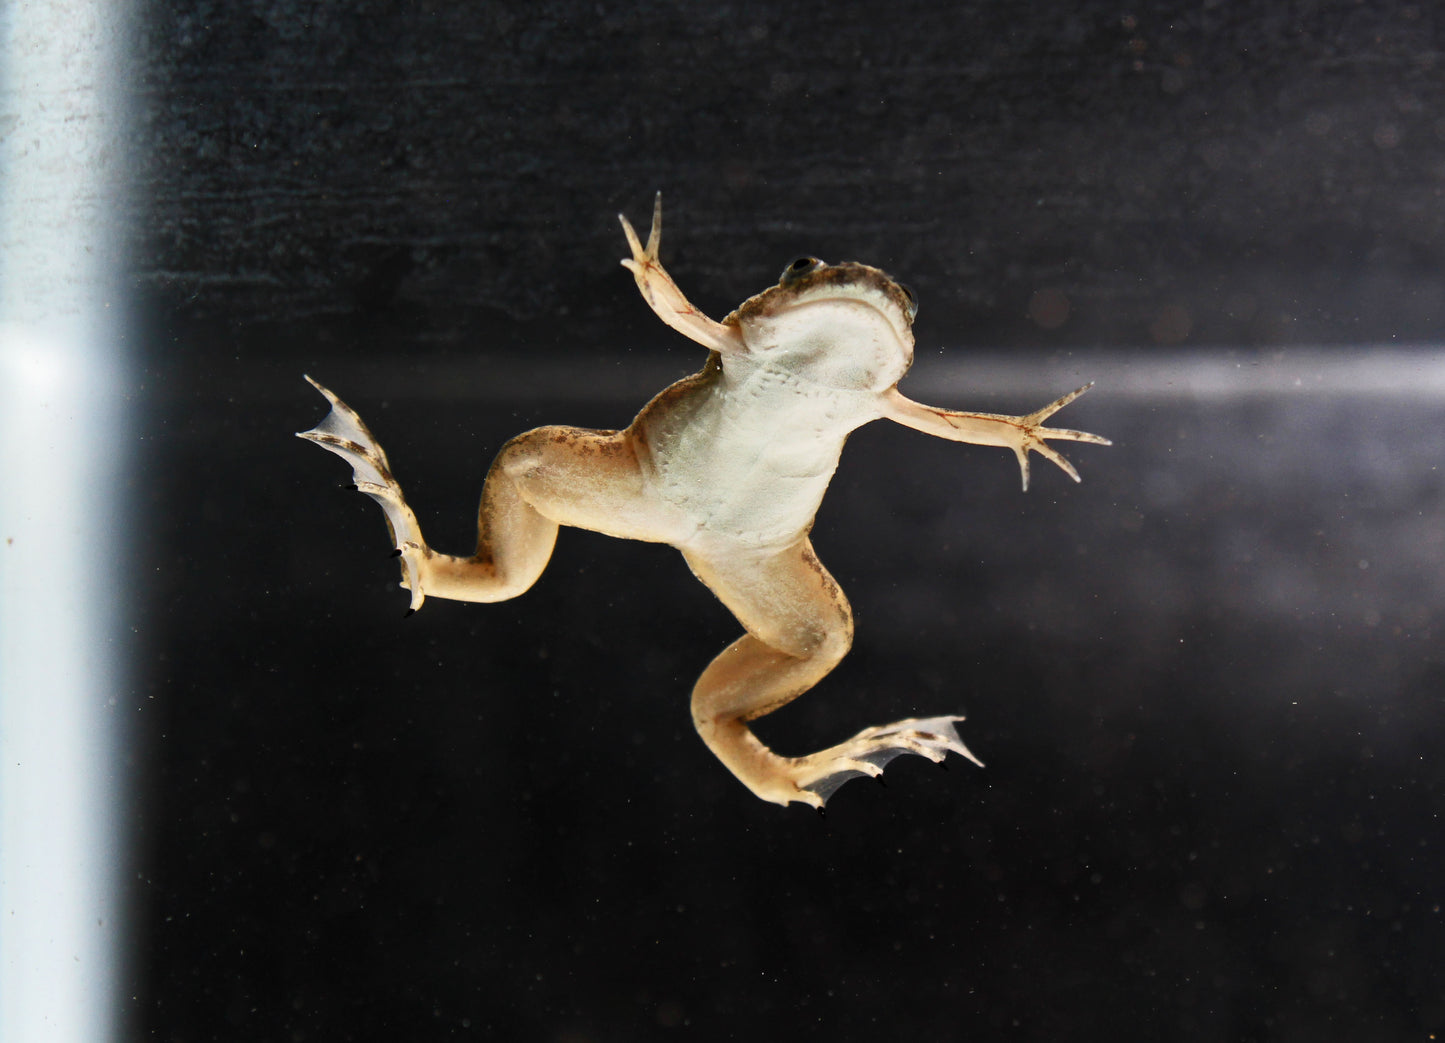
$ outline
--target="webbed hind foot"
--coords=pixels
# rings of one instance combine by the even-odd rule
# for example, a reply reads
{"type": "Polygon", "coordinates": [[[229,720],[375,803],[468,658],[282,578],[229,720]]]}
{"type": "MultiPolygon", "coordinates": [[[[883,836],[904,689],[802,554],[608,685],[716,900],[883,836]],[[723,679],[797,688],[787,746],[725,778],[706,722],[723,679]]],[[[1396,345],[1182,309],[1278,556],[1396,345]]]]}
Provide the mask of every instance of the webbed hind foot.
{"type": "Polygon", "coordinates": [[[351,465],[356,489],[371,497],[382,507],[395,549],[394,555],[401,558],[402,586],[412,591],[409,614],[421,606],[425,598],[420,578],[423,559],[429,554],[416,517],[406,502],[400,486],[392,474],[385,452],[356,412],[320,383],[306,375],[306,380],[328,400],[332,409],[317,426],[296,436],[313,442],[343,458],[351,465]]]}
{"type": "Polygon", "coordinates": [[[942,763],[949,752],[958,753],[982,768],[982,763],[962,742],[954,726],[963,716],[942,716],[930,718],[912,718],[866,729],[841,744],[805,757],[793,759],[791,775],[801,794],[795,799],[821,808],[837,789],[852,778],[865,777],[881,778],[885,766],[898,756],[909,754],[923,756],[936,763],[942,763]]]}

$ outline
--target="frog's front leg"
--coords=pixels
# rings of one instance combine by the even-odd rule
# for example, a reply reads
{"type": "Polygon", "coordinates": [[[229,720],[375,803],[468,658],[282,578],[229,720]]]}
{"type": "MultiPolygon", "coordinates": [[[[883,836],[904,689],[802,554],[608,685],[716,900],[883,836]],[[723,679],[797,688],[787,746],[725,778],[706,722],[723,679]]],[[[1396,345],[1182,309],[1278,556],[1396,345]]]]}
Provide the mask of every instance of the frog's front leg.
{"type": "Polygon", "coordinates": [[[744,350],[739,328],[714,321],[690,303],[663,267],[659,258],[662,204],[660,191],[656,196],[650,234],[645,249],[627,218],[623,214],[618,215],[630,248],[631,256],[620,263],[632,271],[642,297],[663,322],[705,347],[727,354],[744,350]]]}
{"type": "Polygon", "coordinates": [[[929,406],[908,399],[894,388],[884,398],[884,415],[898,423],[938,437],[972,444],[1005,447],[1014,451],[1021,470],[1022,488],[1027,492],[1030,476],[1028,452],[1037,452],[1055,464],[1076,482],[1081,481],[1078,472],[1068,460],[1046,443],[1045,439],[1074,441],[1111,446],[1110,439],[1083,431],[1045,427],[1043,422],[1093,387],[1092,382],[1062,396],[1028,416],[964,412],[929,406]]]}
{"type": "Polygon", "coordinates": [[[834,791],[850,778],[881,775],[884,765],[900,754],[914,753],[938,762],[951,750],[979,763],[960,741],[953,724],[962,717],[911,719],[868,729],[836,746],[802,757],[782,757],[763,745],[746,723],[770,713],[812,688],[837,665],[852,644],[852,613],[838,585],[821,565],[806,538],[788,550],[770,555],[685,552],[691,567],[749,631],[716,657],[696,683],[692,697],[693,720],[702,738],[718,758],[759,798],[783,805],[796,801],[821,808],[834,791]]]}
{"type": "Polygon", "coordinates": [[[353,469],[355,487],[381,504],[402,566],[402,586],[412,591],[409,612],[419,608],[427,595],[463,601],[490,602],[511,599],[531,587],[549,562],[559,525],[566,524],[634,539],[659,540],[667,538],[643,493],[643,481],[629,433],[554,427],[534,429],[509,441],[492,464],[484,484],[478,515],[477,549],[471,556],[447,555],[430,549],[390,467],[384,451],[356,412],[309,376],[307,380],[331,402],[331,411],[318,426],[299,435],[346,459],[353,469]]]}

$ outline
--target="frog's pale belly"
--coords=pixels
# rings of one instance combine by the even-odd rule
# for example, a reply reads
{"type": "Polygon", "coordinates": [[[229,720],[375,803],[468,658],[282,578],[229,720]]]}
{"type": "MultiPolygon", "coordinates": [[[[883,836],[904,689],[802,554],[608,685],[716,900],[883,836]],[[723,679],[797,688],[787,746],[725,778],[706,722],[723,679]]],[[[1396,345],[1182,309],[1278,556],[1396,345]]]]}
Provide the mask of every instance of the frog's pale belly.
{"type": "Polygon", "coordinates": [[[660,396],[639,418],[636,428],[646,449],[644,466],[650,490],[665,504],[669,514],[699,540],[719,538],[757,548],[790,545],[808,530],[835,470],[848,433],[877,415],[855,394],[814,385],[762,364],[710,367],[687,381],[687,394],[660,396]]]}

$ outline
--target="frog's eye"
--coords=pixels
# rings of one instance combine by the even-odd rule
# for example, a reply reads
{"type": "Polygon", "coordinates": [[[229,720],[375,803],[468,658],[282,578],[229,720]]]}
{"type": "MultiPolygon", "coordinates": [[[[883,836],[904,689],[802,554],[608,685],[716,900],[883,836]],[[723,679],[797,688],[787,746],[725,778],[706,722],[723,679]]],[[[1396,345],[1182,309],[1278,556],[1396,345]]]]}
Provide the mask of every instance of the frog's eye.
{"type": "Polygon", "coordinates": [[[914,291],[906,285],[898,284],[900,289],[905,297],[907,302],[907,312],[910,322],[916,317],[918,310],[918,304],[917,297],[914,291]]]}
{"type": "Polygon", "coordinates": [[[785,268],[780,277],[780,283],[786,285],[816,271],[824,266],[824,262],[818,258],[807,256],[801,256],[796,259],[785,268]]]}

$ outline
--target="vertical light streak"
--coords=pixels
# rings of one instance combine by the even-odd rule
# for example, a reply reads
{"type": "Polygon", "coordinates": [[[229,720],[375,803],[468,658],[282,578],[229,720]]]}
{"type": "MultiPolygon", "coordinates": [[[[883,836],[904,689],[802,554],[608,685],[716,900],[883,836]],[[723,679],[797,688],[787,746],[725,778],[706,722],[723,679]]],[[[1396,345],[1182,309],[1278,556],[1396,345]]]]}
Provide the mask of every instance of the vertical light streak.
{"type": "Polygon", "coordinates": [[[108,0],[12,0],[0,6],[0,460],[0,904],[0,1040],[90,1043],[115,1037],[124,860],[122,824],[126,779],[122,766],[127,674],[120,628],[129,599],[123,587],[128,513],[121,473],[131,439],[123,404],[123,317],[117,213],[123,212],[123,105],[118,85],[126,5],[108,0]]]}

